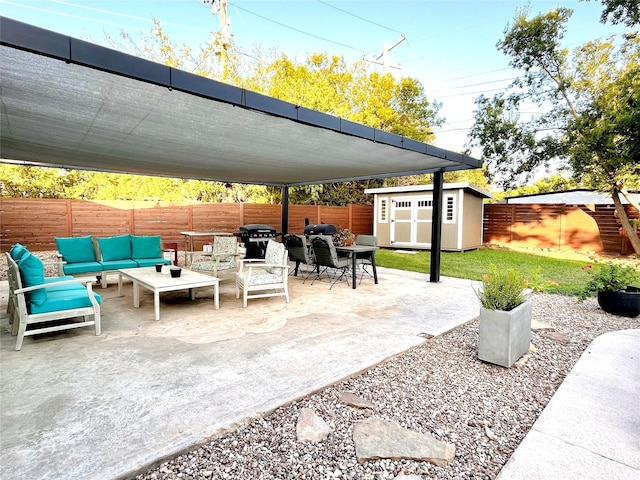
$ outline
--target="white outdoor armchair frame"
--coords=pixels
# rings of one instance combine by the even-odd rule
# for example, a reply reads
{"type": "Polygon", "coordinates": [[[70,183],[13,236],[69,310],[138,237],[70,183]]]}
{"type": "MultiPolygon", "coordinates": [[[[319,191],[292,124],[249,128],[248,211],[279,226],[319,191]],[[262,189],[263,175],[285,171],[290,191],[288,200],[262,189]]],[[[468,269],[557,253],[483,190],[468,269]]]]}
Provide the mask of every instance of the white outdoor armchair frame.
{"type": "Polygon", "coordinates": [[[261,298],[279,296],[284,296],[287,303],[289,303],[288,282],[288,273],[287,252],[283,244],[269,240],[266,248],[265,259],[240,259],[240,268],[236,275],[236,298],[240,298],[240,290],[243,294],[243,307],[247,307],[247,299],[261,298]]]}

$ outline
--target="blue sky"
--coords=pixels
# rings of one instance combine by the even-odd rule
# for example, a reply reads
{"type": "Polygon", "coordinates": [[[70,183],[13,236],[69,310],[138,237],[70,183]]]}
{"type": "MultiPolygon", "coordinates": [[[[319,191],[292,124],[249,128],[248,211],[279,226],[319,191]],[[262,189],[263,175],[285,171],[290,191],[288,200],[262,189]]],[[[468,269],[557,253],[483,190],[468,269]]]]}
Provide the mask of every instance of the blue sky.
{"type": "MultiPolygon", "coordinates": [[[[350,62],[382,53],[383,42],[393,45],[404,34],[405,40],[390,52],[390,63],[403,66],[401,70],[392,69],[393,74],[414,77],[421,81],[429,98],[443,102],[442,114],[448,121],[437,133],[436,145],[458,151],[464,148],[467,133],[472,123],[475,98],[483,92],[490,96],[502,89],[518,74],[508,66],[508,59],[494,48],[518,8],[528,4],[532,15],[548,11],[558,6],[574,9],[565,40],[566,47],[572,48],[591,39],[624,32],[626,28],[600,24],[601,1],[581,2],[577,0],[553,1],[471,0],[355,1],[309,0],[270,1],[228,0],[234,42],[248,55],[256,44],[263,50],[274,49],[302,61],[309,52],[322,52],[340,55],[350,62]]],[[[198,45],[209,40],[218,27],[218,20],[201,0],[0,0],[0,15],[104,45],[107,36],[116,37],[122,29],[135,38],[150,31],[153,17],[159,19],[174,42],[198,45]]]]}

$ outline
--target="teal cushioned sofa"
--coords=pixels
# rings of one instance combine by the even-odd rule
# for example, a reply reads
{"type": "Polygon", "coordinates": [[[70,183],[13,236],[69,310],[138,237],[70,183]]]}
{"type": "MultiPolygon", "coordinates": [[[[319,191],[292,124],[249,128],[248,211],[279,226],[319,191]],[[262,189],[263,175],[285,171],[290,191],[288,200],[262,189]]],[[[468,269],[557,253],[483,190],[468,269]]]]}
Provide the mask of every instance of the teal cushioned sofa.
{"type": "Polygon", "coordinates": [[[60,266],[60,274],[95,274],[101,281],[103,289],[107,287],[107,273],[112,273],[124,268],[132,268],[153,266],[159,263],[169,265],[171,261],[163,258],[160,236],[140,236],[126,234],[117,236],[92,238],[92,236],[80,237],[68,237],[55,239],[62,262],[60,266]]]}

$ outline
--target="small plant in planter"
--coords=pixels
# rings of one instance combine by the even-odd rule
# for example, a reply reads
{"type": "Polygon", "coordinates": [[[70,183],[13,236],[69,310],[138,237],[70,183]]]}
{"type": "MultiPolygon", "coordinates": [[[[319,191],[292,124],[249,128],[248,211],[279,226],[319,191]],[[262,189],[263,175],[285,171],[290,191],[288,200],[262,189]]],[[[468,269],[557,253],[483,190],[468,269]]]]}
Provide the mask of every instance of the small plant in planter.
{"type": "Polygon", "coordinates": [[[606,312],[623,316],[634,317],[640,314],[640,288],[631,284],[640,280],[640,275],[634,268],[610,261],[595,267],[589,264],[581,269],[590,273],[591,277],[578,296],[580,303],[587,298],[597,295],[599,306],[606,312]]]}
{"type": "Polygon", "coordinates": [[[476,293],[481,303],[483,308],[491,310],[499,310],[510,311],[525,301],[525,289],[527,284],[525,280],[518,271],[511,269],[507,270],[501,269],[492,264],[490,274],[483,275],[482,284],[479,291],[476,293]]]}
{"type": "Polygon", "coordinates": [[[526,290],[527,284],[524,278],[518,271],[511,269],[500,269],[492,264],[490,273],[483,276],[481,288],[476,292],[481,304],[478,349],[478,359],[506,367],[509,367],[528,351],[531,340],[531,301],[526,299],[526,290]]]}

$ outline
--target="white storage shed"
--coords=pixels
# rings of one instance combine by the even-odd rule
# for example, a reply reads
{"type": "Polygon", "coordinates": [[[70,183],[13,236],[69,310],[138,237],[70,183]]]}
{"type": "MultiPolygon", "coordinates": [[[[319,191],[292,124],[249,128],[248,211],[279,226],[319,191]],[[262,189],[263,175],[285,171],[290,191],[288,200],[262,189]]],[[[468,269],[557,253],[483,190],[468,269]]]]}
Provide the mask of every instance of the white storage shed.
{"type": "MultiPolygon", "coordinates": [[[[431,249],[431,243],[433,200],[433,185],[412,185],[414,186],[365,189],[365,193],[374,195],[374,230],[379,246],[400,248],[423,249],[431,249]]],[[[483,200],[491,197],[490,193],[467,182],[462,183],[444,183],[443,188],[442,223],[442,242],[441,249],[447,251],[463,251],[477,248],[482,245],[483,200]]]]}

